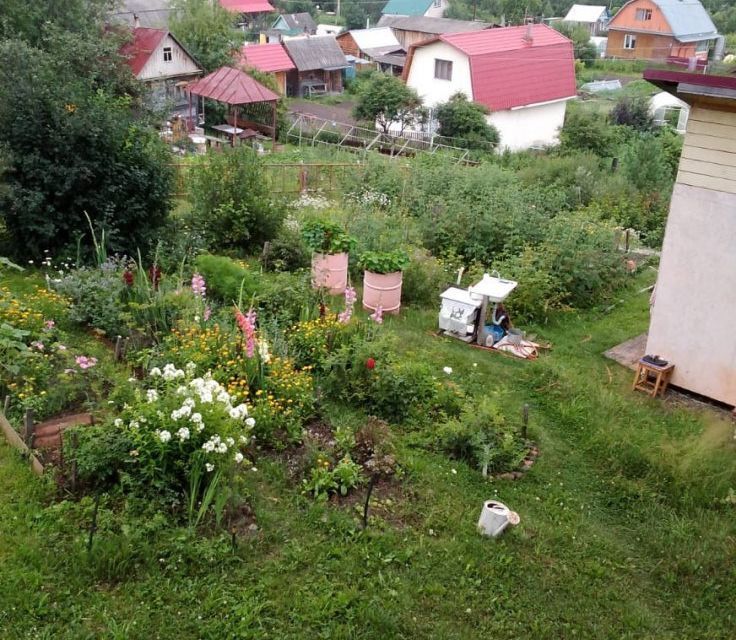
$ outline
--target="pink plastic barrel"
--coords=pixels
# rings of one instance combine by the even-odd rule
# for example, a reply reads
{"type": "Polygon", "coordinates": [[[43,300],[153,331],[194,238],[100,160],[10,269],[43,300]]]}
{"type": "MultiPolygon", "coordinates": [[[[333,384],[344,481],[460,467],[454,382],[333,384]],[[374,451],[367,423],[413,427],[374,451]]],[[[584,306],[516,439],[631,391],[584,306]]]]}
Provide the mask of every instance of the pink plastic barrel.
{"type": "Polygon", "coordinates": [[[375,311],[377,307],[381,306],[384,313],[398,313],[400,309],[403,275],[401,271],[394,272],[386,274],[380,274],[365,270],[364,275],[363,300],[363,307],[368,310],[375,311]]]}
{"type": "Polygon", "coordinates": [[[315,288],[327,288],[330,294],[335,295],[342,294],[347,286],[348,278],[348,253],[328,254],[314,253],[312,259],[312,286],[315,288]]]}

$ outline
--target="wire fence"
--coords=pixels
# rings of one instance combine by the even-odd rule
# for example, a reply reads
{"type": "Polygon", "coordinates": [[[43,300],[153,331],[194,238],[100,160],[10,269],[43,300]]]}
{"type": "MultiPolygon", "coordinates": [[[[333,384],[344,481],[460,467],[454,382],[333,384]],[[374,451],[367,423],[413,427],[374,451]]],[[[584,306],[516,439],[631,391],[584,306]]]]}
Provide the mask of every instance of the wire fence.
{"type": "MultiPolygon", "coordinates": [[[[288,195],[296,195],[312,192],[317,192],[325,194],[334,194],[342,191],[347,183],[359,184],[365,172],[366,164],[360,161],[352,163],[305,163],[301,162],[285,163],[264,163],[262,166],[267,176],[271,192],[275,194],[288,195]]],[[[177,162],[171,164],[175,171],[174,198],[186,198],[190,192],[190,180],[191,172],[197,165],[193,163],[177,162]]]]}

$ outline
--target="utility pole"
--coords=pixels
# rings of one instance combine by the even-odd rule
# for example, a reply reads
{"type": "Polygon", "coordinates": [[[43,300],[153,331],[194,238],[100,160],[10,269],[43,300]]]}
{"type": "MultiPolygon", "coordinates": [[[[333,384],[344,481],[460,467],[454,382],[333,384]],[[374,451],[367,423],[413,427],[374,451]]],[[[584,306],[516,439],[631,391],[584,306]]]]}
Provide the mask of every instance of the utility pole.
{"type": "Polygon", "coordinates": [[[473,0],[473,21],[477,20],[476,19],[477,1],[478,0],[473,0]]]}
{"type": "Polygon", "coordinates": [[[340,16],[341,8],[341,0],[337,0],[336,9],[336,16],[340,16]]]}

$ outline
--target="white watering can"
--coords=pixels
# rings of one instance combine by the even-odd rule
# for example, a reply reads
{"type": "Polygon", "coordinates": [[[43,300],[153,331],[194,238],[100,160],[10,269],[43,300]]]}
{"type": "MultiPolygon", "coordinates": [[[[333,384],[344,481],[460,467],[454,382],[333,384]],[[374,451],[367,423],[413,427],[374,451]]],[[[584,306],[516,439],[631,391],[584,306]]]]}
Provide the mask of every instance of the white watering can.
{"type": "Polygon", "coordinates": [[[512,511],[504,504],[493,500],[488,500],[483,505],[478,523],[478,529],[481,534],[492,537],[497,537],[510,525],[514,526],[520,523],[520,518],[518,514],[512,511]]]}

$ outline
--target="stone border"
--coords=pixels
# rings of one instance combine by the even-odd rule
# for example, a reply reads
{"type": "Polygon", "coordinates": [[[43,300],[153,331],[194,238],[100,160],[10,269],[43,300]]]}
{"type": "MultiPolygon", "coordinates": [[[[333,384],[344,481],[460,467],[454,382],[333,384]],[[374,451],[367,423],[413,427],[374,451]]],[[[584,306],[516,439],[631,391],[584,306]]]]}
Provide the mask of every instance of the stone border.
{"type": "Polygon", "coordinates": [[[0,411],[0,429],[3,433],[8,443],[13,447],[20,451],[23,455],[29,459],[32,471],[37,475],[41,476],[44,472],[44,468],[39,460],[28,447],[20,436],[11,425],[3,413],[0,411]]]}

